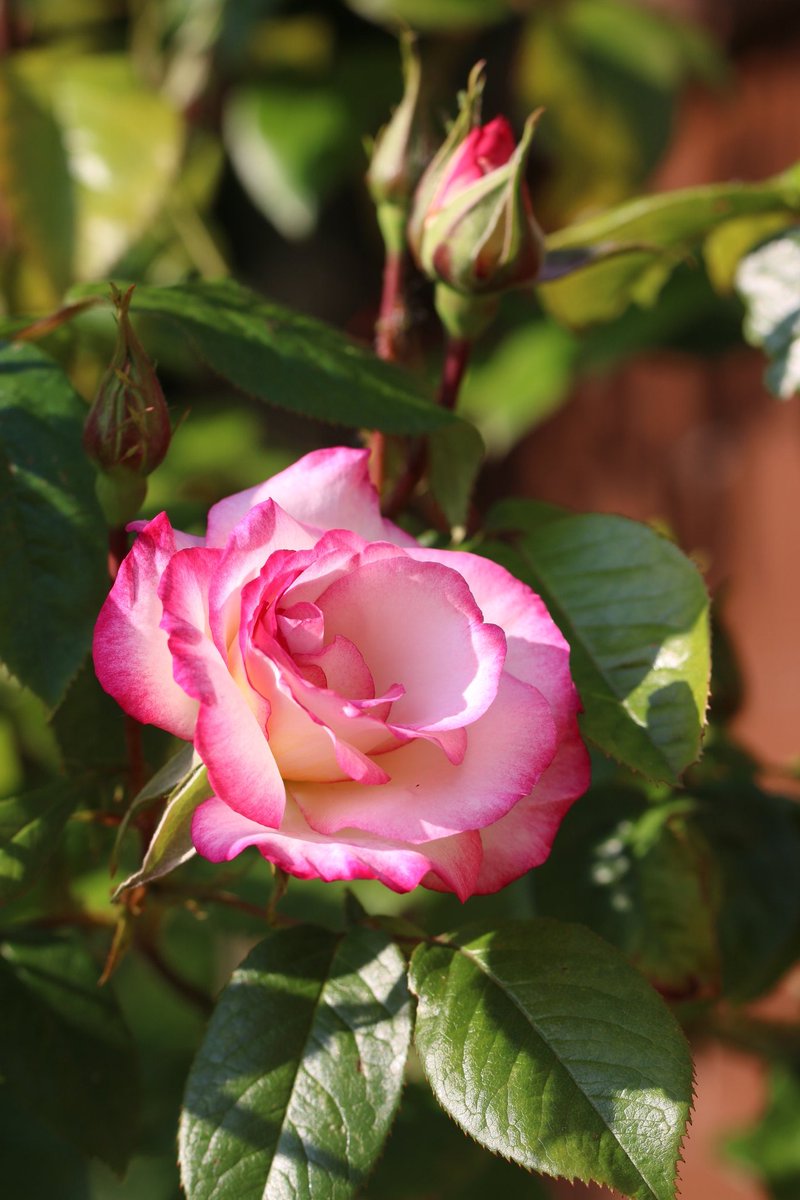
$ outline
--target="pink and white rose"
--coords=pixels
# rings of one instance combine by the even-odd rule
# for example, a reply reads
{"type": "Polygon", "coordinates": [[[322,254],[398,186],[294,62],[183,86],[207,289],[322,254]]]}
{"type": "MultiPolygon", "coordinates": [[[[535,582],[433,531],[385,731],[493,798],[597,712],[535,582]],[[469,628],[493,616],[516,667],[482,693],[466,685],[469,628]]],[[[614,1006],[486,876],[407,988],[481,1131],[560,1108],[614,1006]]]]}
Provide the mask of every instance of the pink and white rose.
{"type": "Polygon", "coordinates": [[[314,452],[263,484],[223,500],[210,509],[205,539],[175,531],[164,513],[142,527],[96,622],[93,657],[100,682],[131,716],[194,743],[215,794],[195,812],[191,834],[198,853],[213,861],[228,861],[250,846],[291,875],[328,880],[375,878],[399,893],[421,885],[468,896],[496,891],[545,859],[564,813],[589,784],[588,757],[576,726],[579,702],[569,671],[569,649],[539,597],[500,566],[470,553],[426,549],[381,516],[363,451],[341,448],[314,452]]]}

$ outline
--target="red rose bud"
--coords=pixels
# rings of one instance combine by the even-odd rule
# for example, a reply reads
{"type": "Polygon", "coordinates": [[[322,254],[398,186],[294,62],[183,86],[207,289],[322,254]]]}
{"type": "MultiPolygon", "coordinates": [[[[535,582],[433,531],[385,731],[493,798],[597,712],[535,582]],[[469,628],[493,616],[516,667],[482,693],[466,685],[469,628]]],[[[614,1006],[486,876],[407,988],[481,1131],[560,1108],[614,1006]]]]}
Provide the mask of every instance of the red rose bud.
{"type": "Polygon", "coordinates": [[[112,360],[102,378],[84,426],[83,445],[87,454],[102,471],[144,477],[151,473],[165,457],[171,438],[170,420],[163,393],[154,369],[134,331],[129,318],[129,307],[134,287],[123,295],[113,288],[113,296],[117,309],[118,331],[112,360]]]}
{"type": "Polygon", "coordinates": [[[535,220],[524,173],[539,112],[529,117],[521,141],[516,147],[509,123],[502,117],[471,129],[450,158],[419,218],[420,229],[416,253],[421,267],[430,278],[465,295],[491,295],[536,280],[544,257],[543,236],[535,220]]]}

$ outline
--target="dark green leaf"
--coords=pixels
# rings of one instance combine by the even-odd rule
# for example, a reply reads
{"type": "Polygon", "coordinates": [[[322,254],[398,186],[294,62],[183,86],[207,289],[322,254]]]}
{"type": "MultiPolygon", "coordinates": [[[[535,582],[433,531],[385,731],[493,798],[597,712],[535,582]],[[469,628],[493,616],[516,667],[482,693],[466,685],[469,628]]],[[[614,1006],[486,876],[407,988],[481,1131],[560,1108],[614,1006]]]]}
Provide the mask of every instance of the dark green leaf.
{"type": "Polygon", "coordinates": [[[746,256],[740,264],[736,276],[737,288],[747,307],[745,331],[749,341],[764,348],[771,361],[766,377],[767,385],[773,393],[786,400],[800,389],[800,230],[792,230],[775,237],[746,256]]]}
{"type": "Polygon", "coordinates": [[[800,889],[796,886],[800,873],[800,816],[796,803],[778,795],[762,792],[748,781],[732,781],[698,792],[695,820],[714,855],[720,876],[718,935],[722,960],[723,990],[727,998],[740,1002],[755,998],[770,989],[795,960],[800,949],[800,889]]]}
{"type": "Polygon", "coordinates": [[[354,1194],[380,1151],[399,1100],[410,1033],[410,1008],[402,956],[386,935],[361,928],[338,935],[314,927],[302,926],[275,932],[256,947],[235,974],[221,998],[188,1080],[180,1138],[183,1181],[189,1200],[300,1200],[341,1200],[354,1194]]]}
{"type": "Polygon", "coordinates": [[[719,970],[713,900],[714,866],[705,843],[691,827],[691,803],[681,800],[653,805],[638,791],[612,785],[591,789],[566,815],[548,861],[532,875],[537,910],[544,915],[585,924],[620,948],[632,962],[661,992],[677,998],[717,991],[719,970]]]}
{"type": "Polygon", "coordinates": [[[3,1130],[3,1189],[10,1196],[29,1200],[92,1200],[85,1158],[71,1145],[39,1122],[33,1114],[21,1110],[10,1088],[0,1085],[0,1124],[3,1130]]]}
{"type": "Polygon", "coordinates": [[[506,564],[540,592],[570,645],[572,670],[585,710],[580,723],[585,734],[605,752],[655,780],[676,782],[685,768],[697,758],[704,724],[710,671],[708,597],[698,570],[673,544],[644,525],[617,516],[549,514],[551,518],[542,524],[540,507],[510,500],[496,507],[488,522],[490,529],[520,530],[516,543],[520,554],[507,556],[506,564]]]}
{"type": "Polygon", "coordinates": [[[93,491],[93,476],[80,446],[85,408],[58,367],[33,346],[0,346],[0,542],[3,552],[3,569],[0,575],[0,657],[18,679],[51,706],[56,705],[89,649],[94,621],[106,588],[105,530],[93,491]]]}
{"type": "Polygon", "coordinates": [[[485,1147],[529,1169],[556,1176],[602,1183],[638,1200],[673,1200],[679,1150],[689,1111],[692,1082],[691,1058],[680,1029],[664,1003],[619,953],[584,928],[545,920],[510,922],[497,930],[478,928],[417,947],[411,960],[411,987],[419,999],[415,1041],[437,1100],[456,1122],[485,1147]]]}
{"type": "Polygon", "coordinates": [[[8,939],[0,944],[0,1007],[4,1015],[0,1028],[0,1076],[22,1106],[88,1154],[99,1156],[118,1171],[124,1168],[134,1142],[137,1105],[137,1082],[132,1044],[110,989],[97,988],[99,968],[79,943],[61,937],[36,940],[8,939]]]}
{"type": "Polygon", "coordinates": [[[74,781],[59,779],[33,791],[11,798],[0,800],[0,904],[20,894],[35,881],[42,867],[54,849],[69,817],[79,802],[83,787],[74,781]]]}
{"type": "MultiPolygon", "coordinates": [[[[193,283],[166,287],[137,285],[131,307],[133,313],[149,313],[169,319],[188,337],[196,353],[218,374],[241,390],[264,401],[310,417],[355,428],[368,427],[399,434],[423,434],[459,421],[454,415],[434,405],[420,382],[392,364],[383,362],[330,327],[265,300],[231,281],[193,283]]],[[[74,296],[107,294],[106,285],[92,285],[74,289],[74,296]]]]}

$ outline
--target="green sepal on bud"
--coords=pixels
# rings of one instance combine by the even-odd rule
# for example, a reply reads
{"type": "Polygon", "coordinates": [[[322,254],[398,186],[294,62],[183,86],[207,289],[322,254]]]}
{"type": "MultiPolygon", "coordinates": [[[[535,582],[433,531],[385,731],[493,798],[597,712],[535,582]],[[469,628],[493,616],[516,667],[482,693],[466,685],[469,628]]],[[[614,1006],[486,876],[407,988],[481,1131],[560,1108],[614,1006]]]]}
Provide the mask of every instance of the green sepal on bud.
{"type": "Polygon", "coordinates": [[[482,98],[485,85],[485,63],[481,60],[471,69],[466,90],[458,95],[459,111],[449,128],[446,138],[422,175],[417,186],[407,230],[408,242],[415,257],[420,263],[421,257],[423,231],[431,207],[442,186],[455,158],[460,154],[463,143],[472,130],[480,124],[482,98]]]}
{"type": "Polygon", "coordinates": [[[428,158],[427,109],[423,96],[422,68],[415,36],[408,32],[400,36],[404,86],[402,99],[386,125],[379,131],[373,146],[366,182],[377,211],[379,224],[387,250],[399,254],[405,247],[405,227],[416,187],[428,158]]]}
{"type": "Polygon", "coordinates": [[[117,311],[117,336],[111,362],[102,377],[84,426],[83,437],[84,450],[99,470],[96,490],[101,507],[110,526],[122,526],[137,514],[146,494],[146,478],[164,459],[171,440],[171,425],[165,399],[153,365],[140,342],[130,322],[129,309],[134,289],[133,285],[123,294],[112,284],[112,298],[117,311]]]}

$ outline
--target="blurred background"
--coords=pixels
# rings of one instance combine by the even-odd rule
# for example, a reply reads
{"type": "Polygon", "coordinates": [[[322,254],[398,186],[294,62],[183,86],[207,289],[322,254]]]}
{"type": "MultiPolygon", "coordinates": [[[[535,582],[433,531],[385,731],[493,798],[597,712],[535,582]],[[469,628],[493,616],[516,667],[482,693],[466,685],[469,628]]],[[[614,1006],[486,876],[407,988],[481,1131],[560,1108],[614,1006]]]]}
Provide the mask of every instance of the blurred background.
{"type": "MultiPolygon", "coordinates": [[[[72,282],[108,278],[168,282],[230,274],[258,291],[370,341],[380,297],[382,246],[364,182],[366,147],[401,96],[401,75],[392,19],[399,16],[420,31],[423,60],[444,118],[475,59],[487,60],[486,116],[506,113],[518,129],[533,107],[545,106],[528,179],[538,219],[547,232],[639,194],[732,179],[759,181],[800,160],[800,6],[793,0],[401,0],[0,0],[0,304],[6,315],[37,314],[56,307],[72,282]]],[[[786,791],[800,751],[800,641],[796,633],[800,572],[800,418],[796,401],[778,402],[763,389],[764,359],[743,343],[740,301],[713,290],[699,254],[681,263],[656,304],[579,334],[558,325],[529,294],[511,296],[466,379],[463,404],[483,433],[490,456],[478,502],[508,490],[578,509],[616,512],[662,525],[703,566],[741,676],[733,713],[736,736],[786,791]]],[[[148,510],[167,508],[183,529],[200,521],[210,501],[265,477],[308,448],[341,440],[341,431],[264,410],[227,393],[160,327],[148,339],[180,429],[167,460],[152,479],[148,510]]],[[[717,1045],[697,1048],[698,1103],[681,1173],[683,1200],[762,1200],[791,1194],[760,1176],[742,1137],[734,1154],[732,1136],[756,1121],[768,1101],[760,1061],[717,1045]]],[[[36,703],[0,679],[0,796],[51,768],[54,750],[36,703]]],[[[111,317],[89,315],[52,342],[87,399],[110,355],[111,317]]],[[[417,368],[434,372],[439,345],[427,284],[415,277],[409,284],[410,352],[417,368]]],[[[92,1185],[95,1200],[169,1200],[175,1188],[139,1162],[127,1185],[99,1172],[92,1185]]],[[[457,1175],[420,1192],[395,1190],[387,1172],[370,1197],[466,1197],[457,1175]]],[[[792,1021],[800,1014],[800,977],[787,978],[762,1011],[792,1021]]],[[[553,1184],[554,1196],[609,1194],[553,1184]]]]}

